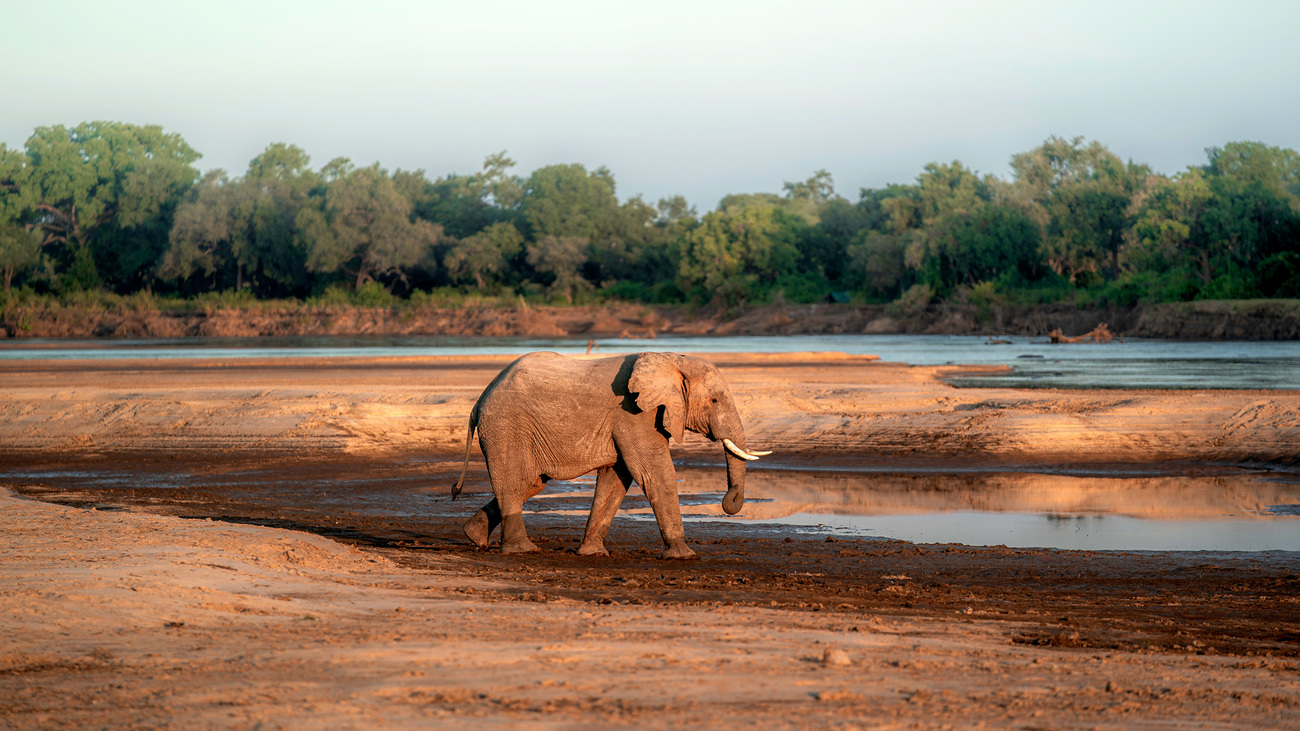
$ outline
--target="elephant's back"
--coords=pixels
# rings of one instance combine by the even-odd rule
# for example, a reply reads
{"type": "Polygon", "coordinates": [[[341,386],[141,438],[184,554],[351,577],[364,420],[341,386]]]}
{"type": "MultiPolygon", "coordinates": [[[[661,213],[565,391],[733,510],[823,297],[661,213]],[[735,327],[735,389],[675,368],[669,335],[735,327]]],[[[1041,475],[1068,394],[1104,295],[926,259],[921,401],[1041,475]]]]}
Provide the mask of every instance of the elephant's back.
{"type": "Polygon", "coordinates": [[[567,419],[581,418],[586,413],[618,408],[622,401],[616,387],[625,357],[592,359],[567,357],[553,352],[538,352],[524,355],[506,368],[485,391],[479,402],[481,418],[491,419],[493,414],[527,418],[549,417],[567,419]]]}
{"type": "Polygon", "coordinates": [[[626,359],[625,355],[596,359],[571,357],[548,351],[528,353],[507,366],[489,388],[489,395],[524,392],[540,395],[546,393],[583,392],[601,391],[613,396],[613,385],[626,359]]]}
{"type": "Polygon", "coordinates": [[[612,424],[621,410],[623,399],[613,388],[625,358],[582,359],[566,357],[553,353],[532,353],[520,358],[503,371],[485,393],[478,404],[480,443],[486,454],[496,445],[509,445],[512,452],[528,462],[528,470],[550,475],[577,475],[616,459],[612,438],[612,424]]]}

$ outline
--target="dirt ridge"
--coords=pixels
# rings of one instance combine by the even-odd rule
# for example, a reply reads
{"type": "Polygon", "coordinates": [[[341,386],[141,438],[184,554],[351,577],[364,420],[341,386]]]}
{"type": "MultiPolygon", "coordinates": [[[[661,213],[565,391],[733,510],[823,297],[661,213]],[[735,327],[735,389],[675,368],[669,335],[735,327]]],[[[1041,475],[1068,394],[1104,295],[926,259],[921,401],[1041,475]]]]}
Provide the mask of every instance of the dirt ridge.
{"type": "Polygon", "coordinates": [[[1012,305],[935,304],[905,312],[893,305],[819,304],[757,306],[734,311],[692,307],[613,304],[567,307],[521,307],[400,308],[317,306],[213,309],[187,311],[117,308],[45,308],[11,307],[0,313],[0,338],[139,338],[343,336],[493,336],[654,338],[658,335],[939,334],[1045,336],[1056,328],[1068,335],[1086,332],[1102,322],[1123,336],[1191,340],[1300,340],[1300,300],[1202,302],[1082,308],[1072,304],[1012,305]]]}

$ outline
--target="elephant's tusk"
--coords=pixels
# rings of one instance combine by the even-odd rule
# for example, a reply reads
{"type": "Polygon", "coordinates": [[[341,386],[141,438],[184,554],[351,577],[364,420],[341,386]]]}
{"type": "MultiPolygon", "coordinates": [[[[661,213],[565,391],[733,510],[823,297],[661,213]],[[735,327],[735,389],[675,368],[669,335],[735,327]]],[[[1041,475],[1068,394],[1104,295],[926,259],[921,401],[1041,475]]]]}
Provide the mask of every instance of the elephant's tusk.
{"type": "Polygon", "coordinates": [[[759,459],[759,455],[764,455],[771,454],[771,452],[763,452],[749,453],[739,447],[729,439],[722,439],[723,443],[727,450],[744,460],[751,461],[759,459]]]}
{"type": "Polygon", "coordinates": [[[752,455],[757,457],[768,456],[774,452],[770,451],[754,451],[748,452],[752,455]]]}

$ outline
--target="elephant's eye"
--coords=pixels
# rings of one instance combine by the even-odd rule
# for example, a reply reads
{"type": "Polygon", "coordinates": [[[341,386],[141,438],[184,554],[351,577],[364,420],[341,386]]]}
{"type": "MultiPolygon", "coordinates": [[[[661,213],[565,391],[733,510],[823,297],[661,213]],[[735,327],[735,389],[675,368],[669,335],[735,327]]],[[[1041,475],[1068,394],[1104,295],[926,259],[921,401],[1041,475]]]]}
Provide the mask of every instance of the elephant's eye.
{"type": "Polygon", "coordinates": [[[715,398],[713,398],[712,401],[712,403],[718,403],[718,400],[715,398]]]}

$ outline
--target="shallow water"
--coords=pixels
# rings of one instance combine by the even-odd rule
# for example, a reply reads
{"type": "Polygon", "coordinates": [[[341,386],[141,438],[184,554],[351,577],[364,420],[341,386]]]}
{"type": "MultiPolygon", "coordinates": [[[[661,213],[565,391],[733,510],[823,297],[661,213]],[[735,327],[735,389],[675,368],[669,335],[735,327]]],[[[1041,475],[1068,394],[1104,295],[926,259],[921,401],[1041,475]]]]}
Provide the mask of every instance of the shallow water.
{"type": "MultiPolygon", "coordinates": [[[[877,355],[886,361],[926,365],[965,364],[1010,366],[1008,374],[961,375],[950,380],[961,387],[1295,389],[1300,388],[1300,342],[1244,341],[1195,342],[1146,340],[1093,344],[1053,345],[1040,338],[1013,337],[1011,345],[990,345],[985,338],[969,336],[881,335],[799,335],[795,336],[661,337],[652,340],[596,339],[601,352],[613,353],[646,350],[689,352],[781,352],[826,351],[877,355]]],[[[268,338],[83,341],[30,340],[0,344],[0,362],[39,359],[114,359],[364,357],[513,354],[541,350],[576,353],[586,352],[586,338],[510,338],[413,336],[409,337],[373,337],[268,338]]]]}
{"type": "MultiPolygon", "coordinates": [[[[1300,484],[1293,476],[1232,470],[1212,475],[1114,476],[1001,472],[901,473],[751,469],[748,476],[746,506],[738,516],[725,516],[720,507],[725,479],[720,469],[679,468],[682,511],[686,521],[719,520],[780,529],[788,533],[901,539],[914,542],[1101,550],[1149,550],[1300,551],[1300,484]]],[[[527,506],[534,514],[586,516],[595,479],[582,479],[557,482],[527,506]]],[[[619,516],[635,520],[654,521],[649,505],[634,486],[619,516]]]]}
{"type": "MultiPolygon", "coordinates": [[[[720,521],[733,526],[740,535],[755,529],[765,535],[868,537],[918,542],[1101,550],[1300,551],[1300,476],[1289,473],[1202,467],[1180,473],[1094,470],[1054,473],[932,469],[927,471],[893,472],[848,469],[751,468],[747,477],[747,501],[740,515],[726,516],[719,505],[726,486],[723,466],[692,462],[678,467],[680,502],[686,523],[720,521]]],[[[471,513],[487,488],[484,474],[471,475],[471,485],[480,492],[454,503],[430,491],[430,482],[447,483],[428,462],[393,464],[387,469],[322,467],[314,471],[273,467],[197,473],[159,469],[0,469],[0,485],[43,485],[54,490],[51,499],[110,508],[124,502],[143,506],[184,505],[201,493],[252,501],[278,515],[303,520],[344,516],[365,520],[378,531],[429,524],[435,514],[445,514],[456,525],[471,513]]],[[[577,528],[585,524],[594,488],[594,476],[553,483],[524,507],[537,531],[557,522],[577,528]]],[[[629,491],[612,531],[624,521],[653,525],[653,513],[638,486],[629,491]]]]}

